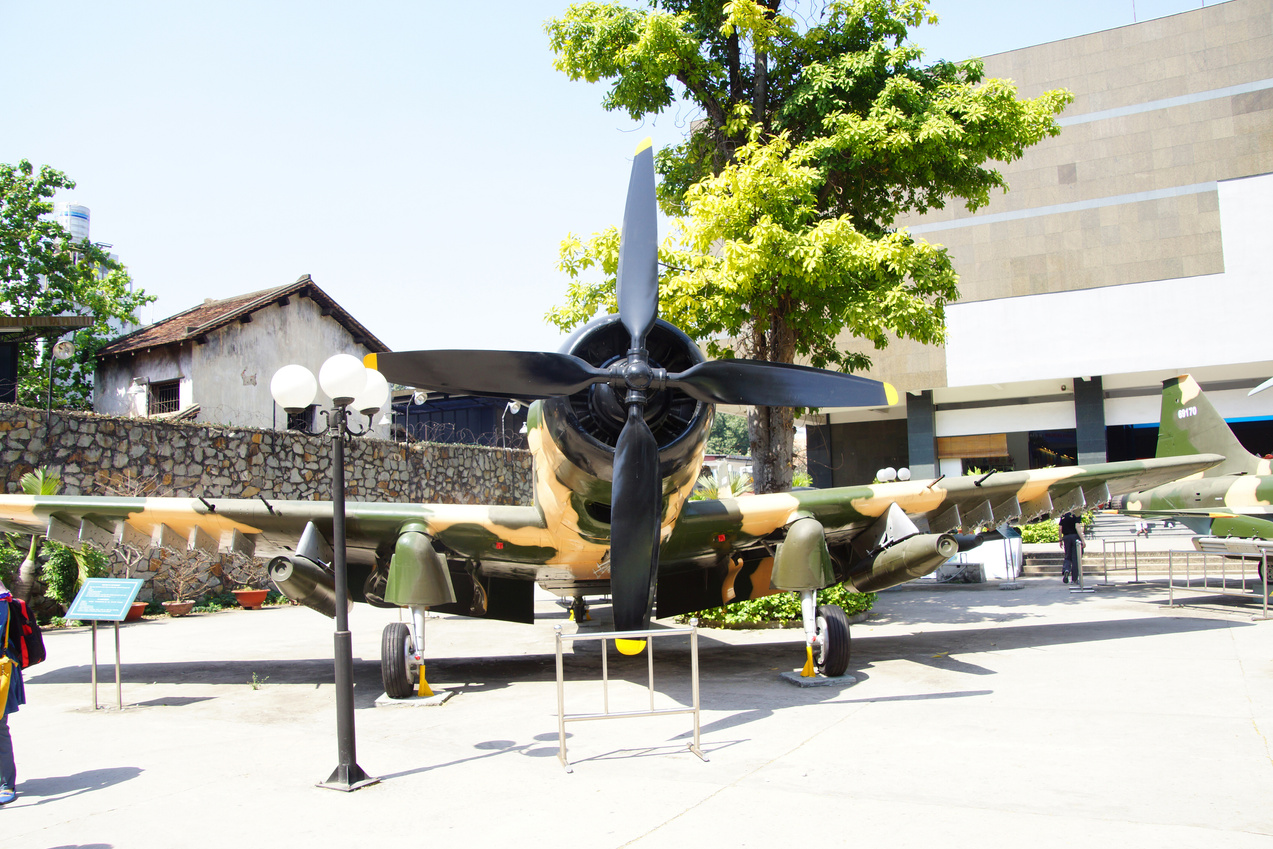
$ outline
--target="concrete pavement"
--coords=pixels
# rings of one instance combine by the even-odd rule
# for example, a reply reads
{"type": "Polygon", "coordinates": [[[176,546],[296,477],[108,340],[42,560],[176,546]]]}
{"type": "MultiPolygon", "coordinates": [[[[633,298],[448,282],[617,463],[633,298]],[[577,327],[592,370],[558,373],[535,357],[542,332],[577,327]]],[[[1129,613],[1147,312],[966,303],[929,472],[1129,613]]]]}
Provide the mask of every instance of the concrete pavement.
{"type": "MultiPolygon", "coordinates": [[[[1195,597],[1190,608],[1169,609],[1158,585],[1124,586],[1076,596],[1056,579],[1033,579],[1013,593],[986,586],[909,585],[882,594],[874,616],[853,628],[852,686],[801,689],[778,678],[803,662],[800,631],[702,631],[700,643],[704,763],[686,750],[691,720],[685,716],[573,723],[568,728],[573,775],[558,765],[553,626],[566,612],[545,600],[536,626],[439,617],[428,623],[428,681],[458,694],[441,708],[378,707],[380,629],[397,614],[358,606],[353,615],[358,763],[383,782],[352,794],[315,788],[337,765],[330,620],[296,607],[137,622],[121,628],[125,710],[114,710],[113,641],[108,627],[99,636],[99,711],[90,706],[90,634],[83,628],[47,634],[50,661],[28,671],[28,703],[11,721],[19,767],[19,799],[0,811],[0,844],[14,847],[329,846],[439,842],[469,846],[558,844],[598,847],[682,847],[807,845],[1273,847],[1273,623],[1252,621],[1255,604],[1195,597]]],[[[600,709],[598,644],[581,642],[567,657],[569,712],[600,709]]],[[[670,638],[655,654],[660,706],[689,701],[687,644],[670,638]]],[[[610,655],[612,710],[644,708],[646,661],[610,655]]],[[[587,628],[608,629],[604,606],[587,628]]]]}

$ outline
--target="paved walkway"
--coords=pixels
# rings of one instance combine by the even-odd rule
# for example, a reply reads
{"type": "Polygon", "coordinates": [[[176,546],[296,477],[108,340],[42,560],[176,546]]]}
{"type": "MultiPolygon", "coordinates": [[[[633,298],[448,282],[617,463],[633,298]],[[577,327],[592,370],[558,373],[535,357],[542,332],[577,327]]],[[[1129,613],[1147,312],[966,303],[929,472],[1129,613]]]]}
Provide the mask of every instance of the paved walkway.
{"type": "MultiPolygon", "coordinates": [[[[396,614],[358,606],[353,617],[359,764],[384,781],[351,795],[315,788],[337,764],[329,620],[295,607],[133,623],[121,629],[125,710],[93,710],[90,703],[90,637],[84,628],[49,634],[50,661],[28,675],[29,704],[11,720],[19,762],[19,799],[0,811],[0,844],[17,847],[152,847],[442,845],[485,846],[557,845],[599,847],[966,846],[1273,847],[1273,623],[1251,621],[1252,606],[1233,600],[1195,599],[1196,608],[1166,609],[1160,589],[1141,585],[1076,596],[1055,579],[1034,579],[1018,592],[973,586],[909,586],[884,593],[873,618],[855,627],[852,686],[801,689],[778,677],[804,660],[798,631],[704,631],[701,644],[704,764],[687,751],[687,716],[570,724],[571,775],[558,764],[552,620],[528,626],[444,617],[430,621],[428,680],[459,693],[443,707],[377,707],[380,628],[396,614]]],[[[688,652],[670,638],[657,656],[661,705],[688,699],[688,652]]],[[[643,708],[645,662],[611,656],[612,710],[643,708]]],[[[113,640],[102,633],[99,704],[114,706],[113,640]]],[[[567,659],[573,678],[595,677],[601,664],[597,644],[582,644],[567,659]]],[[[571,686],[570,711],[599,708],[595,684],[571,686]]],[[[543,601],[543,616],[564,623],[564,610],[543,601]]]]}

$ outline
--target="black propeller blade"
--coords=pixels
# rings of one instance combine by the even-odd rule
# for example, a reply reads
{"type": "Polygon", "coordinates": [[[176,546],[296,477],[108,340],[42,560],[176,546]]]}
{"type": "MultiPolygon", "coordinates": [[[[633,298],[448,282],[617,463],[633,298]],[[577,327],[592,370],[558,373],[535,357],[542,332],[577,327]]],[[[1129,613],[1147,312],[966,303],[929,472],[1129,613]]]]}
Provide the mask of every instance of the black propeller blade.
{"type": "Polygon", "coordinates": [[[611,529],[610,568],[612,604],[616,630],[627,631],[648,629],[657,569],[661,511],[661,479],[659,473],[658,447],[653,435],[642,417],[642,404],[629,406],[628,416],[617,443],[612,494],[613,507],[611,529]]]}
{"type": "Polygon", "coordinates": [[[739,359],[710,361],[696,365],[681,373],[667,376],[666,385],[683,391],[695,399],[706,403],[760,406],[853,407],[888,406],[897,402],[897,392],[891,385],[861,377],[791,364],[739,359]]]}
{"type": "Polygon", "coordinates": [[[622,229],[616,284],[620,319],[630,335],[633,349],[641,348],[657,316],[658,296],[657,249],[657,218],[652,141],[647,138],[637,149],[633,164],[622,229]]]}
{"type": "Polygon", "coordinates": [[[472,350],[432,350],[367,355],[366,365],[380,371],[388,381],[431,391],[482,396],[534,400],[572,394],[593,383],[608,381],[611,373],[596,368],[583,360],[567,354],[539,352],[472,350]]]}

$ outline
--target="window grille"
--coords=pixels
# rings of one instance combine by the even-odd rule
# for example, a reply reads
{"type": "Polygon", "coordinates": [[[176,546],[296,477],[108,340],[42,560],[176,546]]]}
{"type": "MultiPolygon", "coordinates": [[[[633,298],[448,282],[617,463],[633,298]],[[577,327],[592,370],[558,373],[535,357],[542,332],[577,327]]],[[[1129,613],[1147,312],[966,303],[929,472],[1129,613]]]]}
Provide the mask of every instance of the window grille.
{"type": "Polygon", "coordinates": [[[163,382],[151,383],[149,388],[150,392],[149,396],[148,415],[153,415],[176,412],[180,409],[179,396],[179,380],[172,380],[163,382]]]}

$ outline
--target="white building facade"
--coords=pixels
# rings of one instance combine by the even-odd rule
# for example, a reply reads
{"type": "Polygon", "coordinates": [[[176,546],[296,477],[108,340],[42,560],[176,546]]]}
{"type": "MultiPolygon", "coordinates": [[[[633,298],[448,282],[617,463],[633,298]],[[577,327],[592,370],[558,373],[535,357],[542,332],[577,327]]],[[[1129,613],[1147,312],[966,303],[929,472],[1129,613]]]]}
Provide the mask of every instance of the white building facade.
{"type": "Polygon", "coordinates": [[[869,376],[890,381],[902,391],[904,402],[887,411],[831,411],[810,426],[810,465],[819,486],[868,481],[876,467],[910,465],[916,477],[961,474],[971,468],[1023,468],[1152,456],[1162,379],[1191,372],[1253,451],[1273,452],[1273,391],[1249,398],[1246,391],[1273,374],[1273,346],[1267,340],[1268,234],[1273,233],[1273,0],[1229,0],[1173,16],[985,58],[987,76],[1013,80],[1024,98],[1063,87],[1075,98],[1060,118],[1061,134],[1029,149],[1021,160],[1000,167],[1011,189],[974,214],[959,205],[899,223],[918,236],[947,247],[960,277],[961,300],[947,309],[948,344],[936,348],[896,340],[883,352],[867,351],[876,363],[869,376]]]}

